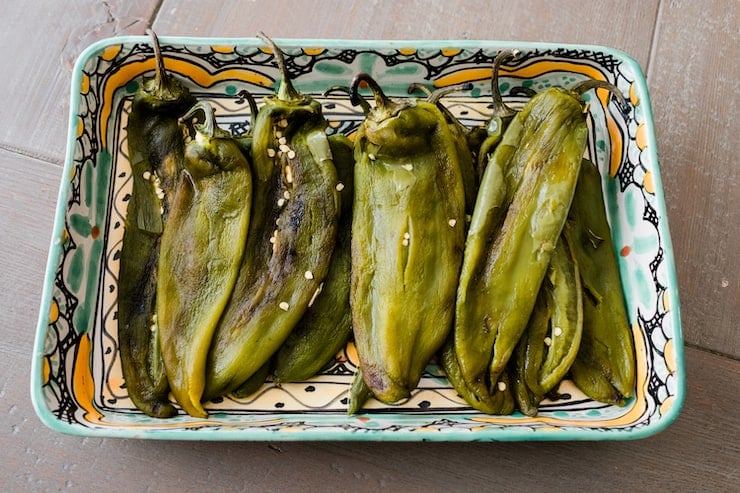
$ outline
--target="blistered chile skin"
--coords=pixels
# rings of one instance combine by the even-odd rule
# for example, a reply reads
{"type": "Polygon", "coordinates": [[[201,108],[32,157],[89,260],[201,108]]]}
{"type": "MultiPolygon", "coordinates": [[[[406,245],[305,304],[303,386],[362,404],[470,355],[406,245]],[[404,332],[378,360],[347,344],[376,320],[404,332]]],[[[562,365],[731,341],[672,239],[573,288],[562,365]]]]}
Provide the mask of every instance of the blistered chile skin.
{"type": "Polygon", "coordinates": [[[484,173],[469,232],[457,296],[454,335],[454,349],[462,380],[475,399],[470,403],[480,409],[492,407],[496,392],[507,386],[500,379],[532,313],[538,293],[570,207],[587,138],[587,130],[582,99],[576,94],[559,89],[550,89],[533,97],[521,112],[511,122],[484,173]]]}
{"type": "Polygon", "coordinates": [[[395,104],[375,94],[379,103],[362,124],[355,137],[355,195],[352,231],[352,283],[350,295],[354,336],[365,384],[379,400],[390,403],[406,398],[416,386],[425,367],[444,342],[451,327],[455,294],[464,240],[465,196],[458,152],[462,147],[451,132],[443,114],[435,104],[413,100],[395,104]]]}
{"type": "Polygon", "coordinates": [[[571,210],[565,228],[565,234],[573,248],[575,257],[579,265],[583,289],[583,332],[579,350],[571,369],[571,375],[576,385],[592,399],[619,405],[624,405],[626,399],[634,395],[635,388],[636,370],[634,340],[627,316],[619,270],[604,205],[599,172],[593,163],[584,160],[571,210]]]}
{"type": "Polygon", "coordinates": [[[132,189],[127,209],[120,255],[118,294],[118,336],[123,374],[129,396],[136,407],[150,416],[163,418],[174,416],[178,412],[168,399],[169,388],[160,353],[155,313],[157,277],[161,236],[171,205],[173,187],[184,157],[184,143],[178,119],[196,102],[189,91],[177,80],[165,72],[162,58],[156,36],[151,32],[157,60],[157,72],[156,77],[145,79],[134,97],[127,127],[128,152],[131,165],[132,189]]]}
{"type": "Polygon", "coordinates": [[[325,129],[327,125],[318,102],[295,91],[287,75],[282,53],[273,43],[273,48],[283,75],[277,95],[266,98],[255,119],[251,151],[253,170],[254,201],[245,251],[232,296],[226,307],[213,337],[206,369],[206,385],[203,398],[209,400],[236,390],[266,363],[283,343],[303,315],[327,275],[336,240],[339,214],[338,178],[325,129]]]}
{"type": "Polygon", "coordinates": [[[160,342],[166,372],[174,398],[190,416],[207,417],[201,401],[205,385],[205,365],[213,333],[234,286],[244,250],[249,223],[252,198],[252,183],[250,165],[229,133],[216,128],[212,108],[204,104],[206,124],[195,126],[195,137],[186,147],[184,165],[176,183],[172,208],[162,236],[160,266],[157,288],[157,308],[160,342]]]}

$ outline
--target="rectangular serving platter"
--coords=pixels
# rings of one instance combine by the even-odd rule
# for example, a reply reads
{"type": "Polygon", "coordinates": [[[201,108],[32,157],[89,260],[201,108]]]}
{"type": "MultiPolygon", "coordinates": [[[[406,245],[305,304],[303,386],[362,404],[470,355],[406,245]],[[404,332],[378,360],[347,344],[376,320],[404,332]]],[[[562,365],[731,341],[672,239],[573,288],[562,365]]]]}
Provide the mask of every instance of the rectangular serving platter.
{"type": "MultiPolygon", "coordinates": [[[[589,106],[589,143],[585,156],[598,164],[637,352],[637,393],[623,408],[590,401],[569,381],[562,382],[559,400],[544,400],[537,417],[484,415],[465,404],[432,361],[410,399],[391,406],[371,400],[360,415],[346,416],[347,390],[359,362],[351,342],[321,374],[305,382],[275,386],[269,382],[247,399],[224,398],[206,405],[210,418],[197,420],[182,413],[167,420],[150,418],[137,410],[128,398],[120,367],[116,322],[118,258],[130,185],[130,171],[126,147],[126,126],[131,100],[143,77],[154,73],[153,51],[148,37],[118,37],[97,42],[81,54],[73,70],[68,147],[50,249],[32,362],[31,389],[33,405],[40,419],[53,430],[76,435],[183,440],[339,440],[420,441],[611,440],[647,437],[667,427],[680,412],[686,390],[677,282],[659,168],[648,89],[641,67],[625,53],[605,47],[488,41],[375,41],[278,39],[297,89],[321,100],[329,125],[327,132],[354,133],[363,116],[342,94],[322,95],[332,85],[347,85],[356,72],[369,72],[390,96],[406,96],[409,83],[420,82],[433,88],[471,81],[474,90],[445,97],[445,105],[467,125],[483,125],[490,116],[491,61],[500,49],[519,49],[522,55],[501,71],[499,86],[506,102],[513,106],[524,104],[523,87],[538,91],[553,86],[568,87],[588,77],[617,84],[629,102],[625,112],[603,91],[585,93],[589,106]]],[[[238,92],[245,88],[258,98],[272,93],[279,78],[272,52],[257,38],[223,39],[160,37],[166,67],[199,98],[210,101],[216,108],[219,125],[239,136],[249,129],[249,108],[238,92]]]]}

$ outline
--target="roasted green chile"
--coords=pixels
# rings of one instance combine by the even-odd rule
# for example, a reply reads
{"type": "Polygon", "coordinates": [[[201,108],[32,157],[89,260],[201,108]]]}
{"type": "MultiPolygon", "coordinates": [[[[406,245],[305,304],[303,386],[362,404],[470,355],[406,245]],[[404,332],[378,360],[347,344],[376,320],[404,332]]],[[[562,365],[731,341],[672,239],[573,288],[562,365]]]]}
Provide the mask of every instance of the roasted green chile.
{"type": "Polygon", "coordinates": [[[526,329],[516,349],[516,364],[517,382],[526,385],[527,394],[517,391],[517,401],[522,412],[534,416],[537,412],[537,406],[544,396],[557,387],[568,372],[579,349],[583,324],[582,296],[579,270],[567,241],[561,235],[553,253],[532,314],[526,329]],[[529,402],[525,404],[520,401],[521,395],[529,395],[529,402]]]}
{"type": "Polygon", "coordinates": [[[213,110],[207,103],[199,103],[184,118],[190,118],[200,112],[204,113],[204,123],[194,124],[195,136],[185,148],[184,169],[180,172],[175,187],[172,208],[162,234],[160,265],[157,287],[157,311],[160,343],[166,372],[174,398],[190,416],[207,417],[201,399],[205,385],[205,367],[213,333],[234,286],[244,250],[250,218],[252,183],[250,166],[230,134],[216,126],[213,110]]]}
{"type": "Polygon", "coordinates": [[[121,355],[121,366],[129,397],[138,409],[153,417],[171,417],[178,412],[168,398],[169,387],[159,351],[155,310],[160,238],[170,207],[172,189],[177,172],[182,166],[184,145],[178,120],[195,101],[187,88],[166,72],[158,41],[153,32],[149,32],[152,39],[156,61],[156,75],[152,78],[146,78],[134,97],[127,127],[129,159],[132,169],[132,189],[128,204],[120,260],[118,292],[118,336],[121,355]]]}
{"type": "Polygon", "coordinates": [[[353,143],[344,135],[331,135],[329,141],[339,180],[337,188],[340,192],[341,205],[337,239],[327,276],[316,298],[310,301],[306,312],[274,357],[273,375],[276,382],[281,383],[301,381],[313,376],[329,363],[347,342],[352,332],[349,298],[351,260],[351,231],[354,171],[353,143]]]}
{"type": "Polygon", "coordinates": [[[374,91],[375,107],[368,112],[355,137],[355,194],[352,229],[352,281],[350,295],[354,336],[365,384],[380,401],[391,403],[406,398],[417,385],[423,370],[448,335],[452,320],[455,294],[464,241],[465,195],[459,153],[460,146],[445,117],[436,104],[413,99],[393,100],[387,98],[369,74],[358,74],[351,85],[350,98],[353,104],[361,104],[357,86],[363,81],[374,91]]]}
{"type": "Polygon", "coordinates": [[[580,268],[583,290],[583,332],[579,350],[571,368],[571,376],[574,382],[586,395],[595,400],[624,406],[626,399],[634,395],[636,375],[634,340],[626,311],[617,260],[606,215],[599,171],[593,163],[584,160],[564,234],[573,247],[574,255],[580,268]]]}
{"type": "Polygon", "coordinates": [[[480,409],[490,406],[496,392],[507,385],[499,379],[526,326],[551,257],[569,210],[587,138],[585,103],[577,93],[553,87],[534,96],[519,114],[515,116],[486,168],[468,236],[457,296],[454,333],[454,347],[462,379],[475,398],[470,404],[480,409]]]}
{"type": "Polygon", "coordinates": [[[252,146],[253,184],[253,204],[246,248],[232,296],[224,311],[213,338],[207,366],[204,399],[211,399],[229,393],[240,386],[266,363],[284,341],[303,315],[310,301],[326,277],[336,238],[339,209],[338,180],[329,142],[325,132],[327,124],[318,101],[297,92],[289,79],[282,51],[268,39],[283,77],[277,94],[266,98],[255,119],[252,146]]]}

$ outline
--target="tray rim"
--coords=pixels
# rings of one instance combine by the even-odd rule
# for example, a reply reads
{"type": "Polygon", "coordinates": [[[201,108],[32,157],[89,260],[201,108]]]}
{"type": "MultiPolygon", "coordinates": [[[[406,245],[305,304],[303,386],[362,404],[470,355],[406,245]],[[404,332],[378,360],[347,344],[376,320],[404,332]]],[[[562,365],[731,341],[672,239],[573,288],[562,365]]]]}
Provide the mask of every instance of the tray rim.
{"type": "MultiPolygon", "coordinates": [[[[556,43],[539,41],[404,39],[375,40],[304,38],[273,38],[284,48],[306,47],[380,49],[411,47],[419,49],[472,48],[504,49],[581,50],[599,52],[612,56],[628,66],[635,76],[636,93],[643,107],[646,122],[645,139],[653,166],[654,199],[661,216],[660,234],[664,249],[665,272],[672,288],[667,295],[672,309],[667,313],[676,329],[673,335],[675,358],[676,393],[668,411],[646,425],[625,430],[620,428],[605,429],[571,428],[554,431],[528,431],[524,428],[490,428],[472,433],[456,431],[441,433],[402,433],[368,429],[358,432],[343,431],[338,428],[306,430],[293,433],[256,428],[230,429],[135,429],[108,427],[91,427],[64,422],[56,417],[46,404],[40,385],[43,375],[43,347],[48,325],[48,317],[57,265],[62,247],[58,239],[62,233],[68,196],[71,183],[68,178],[74,164],[76,113],[80,100],[79,88],[82,81],[84,65],[90,57],[107,47],[124,44],[149,42],[148,36],[116,36],[102,39],[93,43],[80,53],[73,68],[71,81],[66,153],[54,218],[31,362],[30,389],[32,405],[41,422],[54,431],[77,436],[160,439],[165,440],[251,441],[482,441],[581,441],[642,439],[663,431],[678,417],[685,403],[686,383],[683,333],[680,312],[679,288],[658,156],[652,108],[645,75],[639,63],[624,51],[595,44],[556,43]]],[[[256,37],[218,37],[158,36],[162,44],[206,46],[263,46],[263,41],[256,37]]]]}

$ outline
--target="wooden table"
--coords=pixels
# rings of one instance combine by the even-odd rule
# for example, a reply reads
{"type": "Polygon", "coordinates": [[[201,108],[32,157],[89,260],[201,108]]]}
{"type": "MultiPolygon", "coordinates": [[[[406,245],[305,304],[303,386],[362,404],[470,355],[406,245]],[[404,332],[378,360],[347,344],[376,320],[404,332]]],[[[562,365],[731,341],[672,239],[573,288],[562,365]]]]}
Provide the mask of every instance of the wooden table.
{"type": "Polygon", "coordinates": [[[740,454],[740,337],[738,255],[740,224],[737,162],[738,44],[737,2],[732,0],[611,2],[595,0],[516,2],[474,0],[438,2],[412,1],[267,1],[221,2],[205,0],[111,0],[107,2],[38,0],[33,2],[3,2],[0,69],[5,75],[0,101],[0,339],[0,483],[4,491],[141,491],[145,490],[350,491],[404,490],[409,491],[571,490],[596,491],[739,491],[740,454]],[[273,37],[387,39],[489,39],[587,43],[616,47],[635,57],[647,75],[657,129],[658,149],[679,281],[688,384],[687,399],[681,415],[667,430],[644,440],[625,442],[551,443],[195,443],[82,438],[59,434],[46,428],[34,414],[29,397],[29,367],[52,223],[66,145],[71,66],[79,53],[94,40],[110,36],[142,33],[151,25],[160,35],[251,36],[262,29],[273,37]]]}

